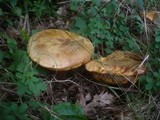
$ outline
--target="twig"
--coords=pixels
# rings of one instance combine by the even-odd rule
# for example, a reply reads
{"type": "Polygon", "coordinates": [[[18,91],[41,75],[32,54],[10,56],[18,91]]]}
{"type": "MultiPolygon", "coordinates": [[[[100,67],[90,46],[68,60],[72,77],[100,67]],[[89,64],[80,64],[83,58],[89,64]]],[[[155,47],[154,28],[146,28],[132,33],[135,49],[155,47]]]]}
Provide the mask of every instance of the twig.
{"type": "Polygon", "coordinates": [[[71,2],[69,1],[64,1],[56,3],[60,5],[63,4],[67,4],[71,2]]]}
{"type": "Polygon", "coordinates": [[[41,104],[42,108],[43,108],[48,111],[51,115],[60,120],[64,120],[64,119],[60,117],[57,113],[52,110],[51,110],[46,106],[42,106],[41,104]]]}
{"type": "Polygon", "coordinates": [[[149,56],[148,54],[138,67],[137,69],[139,69],[149,57],[149,56]]]}
{"type": "Polygon", "coordinates": [[[144,26],[145,30],[146,38],[147,42],[147,46],[149,44],[148,41],[149,37],[148,36],[147,25],[146,16],[145,18],[146,14],[145,10],[143,10],[144,22],[144,24],[145,28],[144,26]]]}
{"type": "Polygon", "coordinates": [[[0,84],[4,84],[11,85],[16,85],[16,83],[6,82],[0,82],[0,84]]]}
{"type": "Polygon", "coordinates": [[[0,89],[8,92],[13,93],[15,94],[16,92],[12,90],[5,88],[2,86],[1,85],[0,89]]]}
{"type": "Polygon", "coordinates": [[[72,77],[65,79],[63,79],[59,80],[54,77],[54,82],[52,79],[51,81],[47,81],[48,84],[55,82],[62,83],[66,82],[70,82],[78,86],[80,85],[75,82],[69,79],[73,78],[72,77]]]}

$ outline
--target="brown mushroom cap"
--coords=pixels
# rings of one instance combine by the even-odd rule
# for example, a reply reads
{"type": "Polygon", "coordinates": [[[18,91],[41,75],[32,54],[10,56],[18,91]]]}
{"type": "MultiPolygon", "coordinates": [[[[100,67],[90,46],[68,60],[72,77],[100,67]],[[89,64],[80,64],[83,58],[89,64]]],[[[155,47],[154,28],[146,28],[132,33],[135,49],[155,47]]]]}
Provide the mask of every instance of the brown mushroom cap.
{"type": "Polygon", "coordinates": [[[68,31],[55,29],[51,29],[47,30],[44,30],[33,35],[31,37],[29,40],[28,46],[27,50],[31,59],[35,62],[44,67],[50,69],[63,71],[64,70],[69,70],[69,69],[78,67],[84,64],[90,60],[94,51],[94,48],[92,44],[89,39],[83,37],[74,33],[68,31]]]}
{"type": "Polygon", "coordinates": [[[112,74],[122,76],[120,75],[128,76],[144,74],[146,70],[145,66],[143,64],[140,68],[139,64],[140,65],[142,61],[141,57],[134,53],[128,52],[118,51],[116,51],[106,57],[101,57],[100,59],[96,60],[92,60],[88,62],[85,66],[88,71],[93,72],[99,73],[102,74],[112,74]]]}
{"type": "Polygon", "coordinates": [[[138,75],[143,74],[145,73],[146,69],[147,68],[143,65],[141,65],[142,60],[140,56],[134,53],[128,52],[118,51],[116,51],[106,57],[102,57],[96,60],[92,60],[88,62],[85,66],[87,70],[93,73],[93,77],[98,81],[102,81],[108,84],[113,84],[111,85],[118,84],[123,84],[132,83],[132,84],[136,83],[138,75]]]}

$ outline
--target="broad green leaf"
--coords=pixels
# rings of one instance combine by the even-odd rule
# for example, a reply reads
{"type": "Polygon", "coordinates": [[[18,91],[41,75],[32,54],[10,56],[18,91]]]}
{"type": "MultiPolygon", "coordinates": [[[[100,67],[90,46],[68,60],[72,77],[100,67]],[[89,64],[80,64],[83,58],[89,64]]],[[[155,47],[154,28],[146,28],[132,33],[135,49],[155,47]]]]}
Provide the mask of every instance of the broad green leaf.
{"type": "Polygon", "coordinates": [[[54,106],[53,110],[58,114],[64,118],[66,120],[87,120],[87,119],[84,114],[83,109],[79,106],[74,104],[68,103],[62,103],[60,104],[59,104],[55,106],[54,106]]]}

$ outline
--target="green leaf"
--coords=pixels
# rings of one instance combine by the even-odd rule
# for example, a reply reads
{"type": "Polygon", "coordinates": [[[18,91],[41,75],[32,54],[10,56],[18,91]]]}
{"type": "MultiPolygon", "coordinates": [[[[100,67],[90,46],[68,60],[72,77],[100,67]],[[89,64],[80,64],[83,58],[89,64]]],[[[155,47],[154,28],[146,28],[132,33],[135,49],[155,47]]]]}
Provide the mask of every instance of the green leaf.
{"type": "Polygon", "coordinates": [[[76,21],[75,26],[76,27],[80,29],[80,31],[82,31],[86,29],[87,27],[86,21],[79,17],[75,18],[76,21]]]}
{"type": "Polygon", "coordinates": [[[27,43],[29,39],[29,35],[28,35],[26,30],[22,29],[20,32],[21,37],[24,42],[27,43]]]}
{"type": "Polygon", "coordinates": [[[156,72],[153,73],[156,78],[160,78],[160,73],[156,72]]]}
{"type": "Polygon", "coordinates": [[[25,113],[28,108],[27,104],[25,103],[21,104],[21,105],[18,110],[19,113],[25,113]]]}
{"type": "MultiPolygon", "coordinates": [[[[87,11],[88,15],[93,16],[95,16],[97,13],[97,11],[95,7],[91,7],[87,9],[87,11]]],[[[90,19],[91,19],[91,18],[90,17],[90,19]]]]}
{"type": "Polygon", "coordinates": [[[24,78],[23,77],[23,74],[18,72],[16,72],[15,76],[20,79],[24,78]]]}
{"type": "Polygon", "coordinates": [[[31,106],[33,110],[38,110],[41,106],[40,107],[41,103],[39,101],[35,101],[31,100],[29,102],[29,106],[31,106]]]}
{"type": "Polygon", "coordinates": [[[17,104],[13,103],[11,106],[11,111],[13,112],[17,112],[18,111],[18,107],[17,104]]]}
{"type": "Polygon", "coordinates": [[[160,77],[156,83],[156,86],[160,87],[160,77]]]}
{"type": "Polygon", "coordinates": [[[57,113],[64,118],[66,119],[64,120],[87,120],[87,119],[84,114],[83,109],[81,107],[74,104],[69,103],[65,102],[67,103],[62,103],[55,106],[54,106],[53,110],[57,113]]]}
{"type": "Polygon", "coordinates": [[[105,16],[108,17],[109,17],[113,16],[116,12],[116,10],[118,6],[115,0],[113,0],[113,1],[106,5],[106,7],[105,7],[107,12],[105,12],[105,16]]]}
{"type": "Polygon", "coordinates": [[[46,84],[43,82],[41,82],[36,85],[36,86],[39,90],[43,91],[46,90],[46,84]]]}
{"type": "Polygon", "coordinates": [[[48,111],[41,111],[40,115],[42,120],[55,120],[48,111]]]}
{"type": "Polygon", "coordinates": [[[27,116],[26,112],[27,108],[28,108],[26,103],[22,103],[19,107],[17,103],[13,102],[2,102],[0,106],[0,116],[1,120],[31,120],[27,118],[27,116]]]}
{"type": "Polygon", "coordinates": [[[22,12],[21,8],[16,6],[17,7],[13,7],[15,8],[13,9],[15,13],[19,16],[21,16],[22,12]]]}
{"type": "Polygon", "coordinates": [[[41,91],[47,90],[46,89],[46,85],[42,82],[38,82],[40,83],[36,83],[34,88],[33,92],[35,96],[39,96],[41,91]]]}
{"type": "Polygon", "coordinates": [[[34,83],[32,82],[30,82],[29,85],[29,90],[33,92],[34,93],[37,89],[34,83]]]}
{"type": "Polygon", "coordinates": [[[16,116],[12,115],[8,115],[6,116],[2,116],[2,119],[0,120],[17,120],[16,116]]]}
{"type": "Polygon", "coordinates": [[[144,9],[144,4],[143,0],[137,0],[137,5],[142,9],[144,9]]]}
{"type": "Polygon", "coordinates": [[[156,42],[160,42],[160,35],[159,35],[155,37],[155,40],[156,42]]]}
{"type": "Polygon", "coordinates": [[[17,2],[17,0],[9,0],[9,4],[10,3],[12,7],[16,6],[17,2]]]}
{"type": "Polygon", "coordinates": [[[153,89],[154,85],[153,83],[149,83],[145,85],[145,89],[148,90],[149,90],[153,89]]]}
{"type": "Polygon", "coordinates": [[[35,83],[36,83],[40,81],[40,78],[39,78],[32,76],[31,80],[35,83]]]}
{"type": "Polygon", "coordinates": [[[26,93],[27,89],[27,87],[22,84],[19,84],[17,87],[17,94],[20,96],[24,95],[26,93]]]}
{"type": "Polygon", "coordinates": [[[14,53],[13,54],[12,56],[13,62],[9,68],[9,69],[13,71],[26,72],[25,70],[31,71],[30,70],[26,68],[29,68],[30,60],[26,51],[18,50],[14,53]]]}
{"type": "Polygon", "coordinates": [[[153,83],[153,79],[147,76],[146,77],[146,81],[150,84],[152,84],[153,83]]]}
{"type": "Polygon", "coordinates": [[[10,53],[14,53],[17,49],[17,41],[16,43],[15,39],[8,38],[7,41],[7,45],[10,52],[10,53]]]}
{"type": "Polygon", "coordinates": [[[70,1],[70,10],[76,11],[78,7],[78,4],[76,2],[72,1],[71,3],[70,1]]]}
{"type": "Polygon", "coordinates": [[[100,4],[100,0],[91,0],[92,2],[93,3],[95,4],[93,5],[99,6],[100,4]]]}

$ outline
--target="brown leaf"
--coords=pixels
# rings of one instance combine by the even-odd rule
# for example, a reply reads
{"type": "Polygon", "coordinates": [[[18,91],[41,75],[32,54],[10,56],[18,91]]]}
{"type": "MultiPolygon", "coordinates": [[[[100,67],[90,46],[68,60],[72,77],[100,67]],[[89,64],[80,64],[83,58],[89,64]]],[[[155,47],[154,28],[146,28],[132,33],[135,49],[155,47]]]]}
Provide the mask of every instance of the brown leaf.
{"type": "Polygon", "coordinates": [[[91,99],[92,97],[90,93],[89,93],[86,95],[85,96],[81,93],[77,96],[79,96],[79,98],[76,103],[77,104],[83,107],[83,111],[84,110],[86,115],[88,116],[93,115],[96,107],[102,107],[106,105],[111,104],[113,101],[113,95],[112,95],[107,92],[102,92],[102,93],[94,95],[93,99],[91,99]],[[91,100],[91,102],[87,103],[87,102],[91,100]]]}
{"type": "Polygon", "coordinates": [[[113,95],[112,95],[107,92],[104,93],[105,92],[100,93],[99,95],[95,95],[93,101],[95,102],[99,102],[99,106],[101,107],[112,103],[113,101],[113,95]]]}

